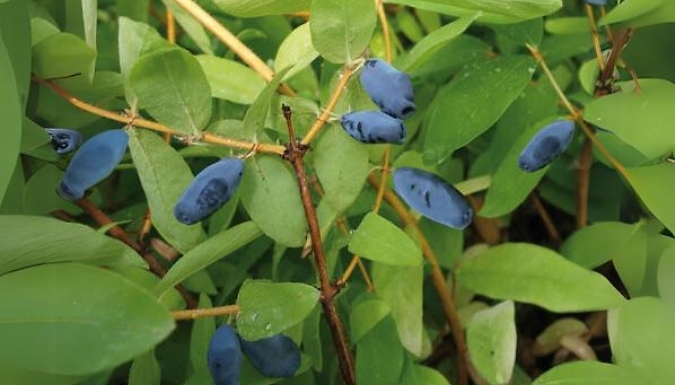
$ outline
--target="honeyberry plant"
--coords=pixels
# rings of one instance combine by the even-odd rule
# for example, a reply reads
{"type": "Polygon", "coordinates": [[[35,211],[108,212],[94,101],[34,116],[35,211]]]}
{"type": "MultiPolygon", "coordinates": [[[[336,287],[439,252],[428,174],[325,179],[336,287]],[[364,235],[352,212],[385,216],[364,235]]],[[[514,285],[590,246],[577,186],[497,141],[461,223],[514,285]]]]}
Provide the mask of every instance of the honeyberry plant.
{"type": "Polygon", "coordinates": [[[675,164],[673,33],[675,3],[668,0],[196,0],[0,0],[0,114],[3,124],[0,157],[0,369],[2,383],[15,385],[302,384],[434,385],[453,384],[674,384],[675,239],[675,164]]]}

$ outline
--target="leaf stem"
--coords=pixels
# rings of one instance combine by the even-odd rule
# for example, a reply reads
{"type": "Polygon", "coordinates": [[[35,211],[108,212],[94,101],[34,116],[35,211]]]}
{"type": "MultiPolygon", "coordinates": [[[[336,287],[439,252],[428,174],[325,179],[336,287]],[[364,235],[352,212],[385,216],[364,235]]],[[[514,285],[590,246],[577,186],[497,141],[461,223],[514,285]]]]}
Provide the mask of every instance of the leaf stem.
{"type": "Polygon", "coordinates": [[[239,312],[239,305],[229,305],[227,306],[223,306],[211,308],[199,308],[187,310],[175,311],[171,312],[172,318],[175,320],[193,320],[199,318],[209,317],[213,317],[225,315],[233,315],[239,312]]]}
{"type": "MultiPolygon", "coordinates": [[[[231,50],[245,63],[269,83],[274,76],[274,72],[247,46],[212,16],[192,0],[173,0],[179,5],[208,30],[212,33],[231,50]]],[[[290,96],[295,96],[295,92],[287,86],[282,84],[279,88],[280,93],[290,96]]]]}
{"type": "MultiPolygon", "coordinates": [[[[320,232],[320,228],[314,204],[312,200],[308,185],[306,172],[304,166],[304,159],[308,146],[291,140],[283,157],[290,162],[295,170],[296,178],[309,230],[316,268],[319,280],[321,295],[320,299],[326,319],[332,334],[333,343],[338,357],[340,369],[344,382],[348,385],[356,385],[354,361],[342,322],[337,311],[334,300],[338,290],[337,286],[332,285],[329,279],[324,250],[320,232]]],[[[293,137],[291,126],[291,111],[283,112],[289,126],[289,135],[293,137]]]]}
{"type": "Polygon", "coordinates": [[[167,41],[172,44],[176,44],[176,27],[175,18],[173,13],[168,7],[166,10],[166,27],[167,41]]]}
{"type": "MultiPolygon", "coordinates": [[[[447,286],[444,275],[436,257],[426,238],[419,228],[416,221],[408,211],[398,197],[391,190],[386,189],[384,193],[384,198],[400,217],[405,226],[414,230],[418,238],[424,256],[431,266],[431,276],[434,287],[441,300],[441,304],[454,339],[457,346],[458,361],[457,385],[468,385],[468,364],[467,355],[468,351],[462,325],[456,307],[453,296],[447,286]]],[[[372,172],[367,179],[374,189],[379,187],[379,182],[377,177],[372,172]]]]}
{"type": "Polygon", "coordinates": [[[385,60],[391,64],[392,58],[392,49],[391,38],[389,30],[389,26],[383,2],[383,0],[375,0],[375,3],[377,11],[381,26],[384,39],[385,53],[385,60]]]}

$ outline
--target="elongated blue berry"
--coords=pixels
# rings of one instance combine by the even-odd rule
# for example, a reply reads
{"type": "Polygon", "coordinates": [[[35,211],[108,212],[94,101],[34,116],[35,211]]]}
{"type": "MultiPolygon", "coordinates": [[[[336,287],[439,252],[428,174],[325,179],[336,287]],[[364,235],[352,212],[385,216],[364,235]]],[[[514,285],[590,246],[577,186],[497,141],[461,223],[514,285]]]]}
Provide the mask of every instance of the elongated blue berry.
{"type": "Polygon", "coordinates": [[[341,124],[348,134],[357,140],[367,143],[385,143],[402,144],[406,137],[406,128],[403,121],[392,117],[379,111],[359,111],[345,114],[341,118],[341,124]]]}
{"type": "Polygon", "coordinates": [[[121,160],[126,150],[128,142],[128,135],[123,129],[116,129],[102,132],[86,141],[73,156],[64,174],[57,191],[63,198],[73,201],[80,198],[84,195],[85,191],[110,175],[121,160]]]}
{"type": "Polygon", "coordinates": [[[236,333],[232,327],[228,325],[222,325],[216,330],[209,343],[207,357],[207,362],[213,381],[215,385],[239,385],[239,375],[243,359],[240,342],[236,333]]]}
{"type": "Polygon", "coordinates": [[[77,131],[69,129],[53,128],[46,128],[47,133],[51,136],[51,143],[55,151],[59,154],[65,154],[73,151],[79,146],[82,141],[82,135],[77,131]]]}
{"type": "Polygon", "coordinates": [[[394,176],[394,188],[397,194],[412,208],[424,216],[434,221],[455,229],[464,229],[470,224],[473,218],[473,211],[464,196],[456,189],[434,174],[423,170],[407,167],[395,169],[394,176]]]}
{"type": "Polygon", "coordinates": [[[209,216],[227,202],[233,195],[240,181],[244,167],[244,161],[238,158],[222,158],[221,160],[208,166],[200,172],[182,194],[174,208],[174,215],[179,222],[190,225],[198,222],[209,216]]]}
{"type": "Polygon", "coordinates": [[[587,3],[593,5],[603,6],[606,5],[607,1],[605,0],[583,0],[587,3]]]}
{"type": "Polygon", "coordinates": [[[395,118],[404,119],[411,115],[416,109],[412,84],[409,75],[398,70],[386,62],[378,59],[371,59],[366,61],[360,75],[360,81],[364,89],[376,105],[385,113],[395,118]]]}
{"type": "Polygon", "coordinates": [[[247,341],[241,338],[241,344],[243,351],[248,357],[255,368],[262,374],[268,377],[292,377],[300,367],[301,357],[299,349],[292,339],[284,335],[279,334],[270,337],[255,341],[247,341]]]}
{"type": "Polygon", "coordinates": [[[530,172],[534,172],[544,167],[550,163],[567,148],[573,137],[575,129],[574,122],[567,120],[559,120],[541,129],[530,141],[523,150],[518,159],[518,165],[523,171],[530,172]]]}

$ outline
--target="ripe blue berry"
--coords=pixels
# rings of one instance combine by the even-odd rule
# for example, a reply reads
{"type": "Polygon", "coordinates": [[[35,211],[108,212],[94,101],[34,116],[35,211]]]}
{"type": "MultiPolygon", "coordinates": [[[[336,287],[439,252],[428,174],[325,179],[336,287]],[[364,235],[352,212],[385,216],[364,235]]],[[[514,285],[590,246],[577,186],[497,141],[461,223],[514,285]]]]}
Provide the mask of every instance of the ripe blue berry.
{"type": "Polygon", "coordinates": [[[403,121],[392,117],[379,111],[359,111],[345,114],[341,118],[341,124],[350,136],[362,142],[369,143],[387,143],[402,144],[406,137],[406,128],[403,121]]]}
{"type": "Polygon", "coordinates": [[[240,342],[236,333],[232,327],[228,325],[220,325],[212,337],[208,347],[207,362],[213,381],[215,385],[239,385],[239,375],[243,359],[240,342]]]}
{"type": "Polygon", "coordinates": [[[51,136],[51,143],[55,151],[60,155],[68,153],[73,151],[79,146],[82,141],[82,135],[77,131],[69,129],[51,128],[46,128],[47,133],[51,136]]]}
{"type": "Polygon", "coordinates": [[[81,198],[87,189],[109,176],[121,160],[126,150],[128,142],[128,135],[123,129],[105,131],[87,140],[73,156],[64,174],[57,191],[63,198],[71,201],[81,198]]]}
{"type": "Polygon", "coordinates": [[[416,109],[414,101],[413,87],[409,75],[398,70],[386,62],[378,59],[371,59],[366,61],[360,76],[360,81],[364,89],[376,105],[385,113],[395,118],[404,119],[411,115],[416,109]]]}
{"type": "Polygon", "coordinates": [[[255,368],[262,374],[266,376],[275,378],[282,377],[286,378],[294,375],[300,366],[301,358],[300,352],[294,341],[290,338],[284,335],[279,334],[270,337],[255,341],[248,341],[241,339],[241,344],[243,351],[248,357],[255,368]]]}
{"type": "Polygon", "coordinates": [[[174,215],[179,222],[189,225],[199,222],[209,216],[228,201],[234,193],[240,181],[244,167],[244,161],[238,158],[222,158],[221,160],[208,166],[198,174],[192,182],[184,191],[174,208],[174,215]]]}
{"type": "Polygon", "coordinates": [[[560,120],[548,125],[540,130],[530,141],[523,150],[518,159],[518,165],[523,171],[530,172],[534,172],[544,167],[550,163],[567,148],[573,137],[575,129],[574,122],[567,120],[560,120]]]}
{"type": "Polygon", "coordinates": [[[587,3],[593,5],[597,5],[602,6],[606,5],[607,1],[605,0],[583,0],[587,3]]]}
{"type": "Polygon", "coordinates": [[[412,208],[424,216],[434,221],[455,229],[464,229],[471,223],[473,216],[473,211],[463,195],[453,187],[434,174],[423,170],[407,167],[395,169],[394,176],[394,188],[398,195],[412,208]]]}

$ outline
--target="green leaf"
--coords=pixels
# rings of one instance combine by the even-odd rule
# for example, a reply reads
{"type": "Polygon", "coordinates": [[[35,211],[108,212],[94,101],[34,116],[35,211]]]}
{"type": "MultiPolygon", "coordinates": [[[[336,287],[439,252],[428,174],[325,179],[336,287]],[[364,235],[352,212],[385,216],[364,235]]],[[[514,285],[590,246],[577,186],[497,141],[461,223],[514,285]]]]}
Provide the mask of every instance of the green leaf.
{"type": "Polygon", "coordinates": [[[505,56],[478,63],[459,74],[446,86],[440,90],[436,98],[437,102],[431,107],[428,129],[425,138],[426,156],[439,163],[448,157],[457,149],[467,144],[484,132],[498,120],[510,105],[521,93],[530,80],[535,66],[534,60],[528,56],[505,56]]]}
{"type": "Polygon", "coordinates": [[[129,281],[105,269],[77,264],[48,264],[17,271],[0,277],[0,291],[14,294],[4,299],[0,314],[0,337],[4,347],[0,353],[0,361],[8,362],[25,369],[65,375],[79,375],[92,374],[115,367],[150,349],[169,335],[175,325],[168,311],[147,292],[129,281]]]}
{"type": "Polygon", "coordinates": [[[187,12],[183,7],[178,5],[174,0],[162,0],[163,2],[173,13],[177,22],[188,35],[205,54],[213,54],[213,51],[211,47],[211,39],[203,27],[194,16],[187,12]]]}
{"type": "Polygon", "coordinates": [[[533,19],[514,24],[504,25],[495,25],[491,27],[502,36],[508,38],[509,41],[520,46],[524,46],[527,44],[538,46],[542,41],[544,29],[544,23],[542,17],[533,19]]]}
{"type": "Polygon", "coordinates": [[[367,259],[393,265],[412,266],[416,266],[422,264],[422,252],[418,245],[402,230],[386,219],[372,212],[365,216],[354,233],[349,243],[349,251],[367,259]]]}
{"type": "Polygon", "coordinates": [[[212,97],[231,101],[236,103],[245,104],[252,104],[265,87],[266,83],[255,71],[238,62],[209,55],[201,55],[196,57],[203,70],[210,85],[212,97]]]}
{"type": "MultiPolygon", "coordinates": [[[[12,0],[0,5],[0,45],[5,47],[0,49],[0,53],[3,57],[2,64],[0,64],[0,69],[4,77],[8,77],[12,76],[5,68],[4,62],[8,59],[11,63],[16,87],[21,105],[21,112],[25,109],[31,84],[30,80],[31,72],[31,41],[32,37],[31,22],[28,3],[20,0],[12,0]]],[[[0,84],[8,84],[6,78],[3,78],[0,84]]],[[[9,92],[15,87],[7,87],[5,92],[9,92]]],[[[1,113],[0,111],[0,116],[8,116],[1,113]]]]}
{"type": "Polygon", "coordinates": [[[635,19],[648,13],[649,12],[654,10],[668,2],[667,0],[644,0],[640,1],[627,1],[619,3],[617,6],[612,8],[610,12],[600,20],[600,25],[610,24],[627,21],[635,19]]]}
{"type": "Polygon", "coordinates": [[[473,259],[464,262],[456,272],[458,282],[476,293],[498,299],[508,299],[537,305],[555,312],[572,312],[611,309],[619,306],[624,302],[624,298],[602,275],[585,269],[565,259],[554,251],[535,245],[523,243],[508,243],[490,249],[473,259]],[[587,293],[594,293],[590,297],[587,293]]]}
{"type": "Polygon", "coordinates": [[[316,288],[305,284],[288,282],[276,283],[264,280],[248,280],[242,285],[237,298],[237,303],[240,307],[240,311],[237,317],[237,330],[241,337],[247,340],[256,340],[274,335],[282,332],[304,320],[312,311],[318,302],[320,293],[316,288]]]}
{"type": "Polygon", "coordinates": [[[211,92],[209,84],[205,75],[196,59],[185,50],[177,48],[169,48],[151,52],[140,58],[132,68],[129,78],[129,84],[133,93],[138,97],[140,107],[144,109],[154,118],[160,122],[180,132],[190,135],[197,135],[207,124],[211,115],[211,92]]]}
{"type": "Polygon", "coordinates": [[[208,239],[186,253],[172,266],[155,288],[155,292],[161,297],[172,287],[178,284],[191,275],[205,268],[215,262],[227,256],[261,236],[261,230],[251,221],[243,223],[221,232],[208,239]]]}
{"type": "Polygon", "coordinates": [[[3,139],[0,143],[0,200],[2,200],[9,185],[17,160],[20,151],[22,127],[22,103],[17,85],[20,79],[15,78],[15,75],[7,48],[4,42],[8,37],[0,35],[0,84],[3,84],[0,93],[0,114],[3,118],[3,139]]]}
{"type": "Polygon", "coordinates": [[[417,356],[423,356],[424,328],[421,315],[423,311],[423,293],[424,277],[423,266],[419,264],[415,266],[395,266],[382,263],[374,263],[372,269],[372,279],[377,290],[377,294],[388,306],[394,319],[401,344],[409,351],[417,356]]]}
{"type": "Polygon", "coordinates": [[[309,23],[304,23],[295,29],[287,36],[279,47],[274,62],[274,69],[278,72],[287,67],[292,67],[284,78],[289,78],[306,68],[319,56],[319,52],[313,47],[309,23]]]}
{"type": "Polygon", "coordinates": [[[631,168],[627,169],[630,183],[639,197],[656,218],[660,220],[671,232],[675,231],[675,206],[672,205],[672,192],[675,188],[675,165],[668,163],[663,163],[657,165],[642,167],[631,168]]]}
{"type": "Polygon", "coordinates": [[[160,385],[161,381],[161,372],[159,364],[153,350],[152,350],[137,357],[132,363],[129,374],[129,385],[160,385]]]}
{"type": "Polygon", "coordinates": [[[310,12],[311,16],[309,21],[312,39],[314,46],[326,60],[338,64],[352,61],[361,55],[366,48],[374,32],[376,24],[376,12],[374,2],[359,0],[324,0],[312,2],[310,12]]]}
{"type": "Polygon", "coordinates": [[[634,370],[640,377],[640,382],[659,384],[669,384],[675,382],[675,370],[669,357],[675,356],[675,339],[672,332],[672,326],[675,319],[674,310],[658,299],[651,297],[640,297],[625,302],[623,306],[608,313],[608,333],[614,361],[619,366],[634,370]]]}
{"type": "Polygon", "coordinates": [[[122,17],[129,18],[141,22],[146,23],[148,19],[149,12],[148,12],[150,0],[117,0],[115,9],[118,16],[118,23],[122,17]]]}
{"type": "Polygon", "coordinates": [[[391,317],[385,317],[361,339],[357,344],[356,351],[356,382],[360,384],[385,385],[397,385],[403,369],[404,363],[404,351],[396,333],[396,325],[391,317]]]}
{"type": "Polygon", "coordinates": [[[512,211],[525,200],[547,172],[549,165],[535,172],[524,172],[518,165],[518,159],[522,151],[533,137],[544,127],[555,120],[554,118],[547,118],[525,128],[509,149],[494,175],[483,206],[478,214],[484,217],[490,218],[502,216],[512,211]]]}
{"type": "Polygon", "coordinates": [[[629,224],[618,222],[598,222],[577,231],[567,238],[563,244],[560,251],[567,259],[579,265],[588,269],[593,269],[612,259],[622,251],[628,242],[642,227],[644,223],[640,222],[633,224],[629,224]]]}
{"type": "Polygon", "coordinates": [[[182,157],[168,144],[154,133],[146,130],[134,130],[131,134],[129,144],[130,151],[148,201],[153,224],[164,238],[175,248],[184,253],[196,246],[206,236],[199,223],[188,226],[177,221],[173,212],[173,208],[182,193],[192,180],[192,173],[182,157]]]}
{"type": "Polygon", "coordinates": [[[261,228],[264,233],[277,242],[289,247],[299,247],[304,244],[307,230],[307,225],[297,184],[294,174],[279,157],[262,155],[248,161],[242,178],[240,190],[247,192],[241,195],[241,201],[252,220],[261,228]]]}
{"type": "Polygon", "coordinates": [[[543,374],[534,381],[532,385],[574,385],[591,383],[596,384],[631,385],[644,382],[644,379],[636,375],[636,373],[628,368],[611,364],[593,361],[578,361],[564,364],[557,366],[543,374]]]}
{"type": "Polygon", "coordinates": [[[290,68],[286,68],[275,75],[271,82],[266,85],[248,109],[242,123],[243,127],[240,137],[247,139],[257,140],[258,135],[262,133],[265,128],[265,122],[271,107],[273,98],[276,94],[278,88],[290,68]]]}
{"type": "Polygon", "coordinates": [[[71,75],[81,74],[81,76],[68,80],[78,83],[85,83],[90,84],[93,79],[95,67],[96,55],[96,51],[77,36],[69,33],[59,33],[48,37],[36,44],[33,48],[33,55],[32,70],[38,76],[46,79],[73,76],[71,75]]]}
{"type": "MultiPolygon", "coordinates": [[[[197,373],[209,374],[209,370],[207,360],[208,347],[211,339],[216,329],[215,317],[202,317],[197,319],[193,322],[190,340],[190,361],[193,371],[197,373]]],[[[199,299],[198,308],[203,309],[207,309],[212,308],[212,304],[208,295],[201,293],[199,299]]]]}
{"type": "Polygon", "coordinates": [[[675,150],[675,133],[671,128],[671,122],[675,120],[675,111],[667,100],[675,99],[675,84],[663,79],[640,79],[641,92],[636,94],[633,82],[622,82],[617,84],[623,91],[592,100],[586,107],[584,115],[586,121],[599,127],[614,132],[617,136],[649,158],[654,159],[675,150]]]}
{"type": "Polygon", "coordinates": [[[480,374],[488,383],[495,385],[509,383],[515,366],[517,336],[515,322],[515,311],[514,302],[507,301],[476,313],[467,326],[467,344],[471,360],[480,374]]]}
{"type": "Polygon", "coordinates": [[[325,191],[325,200],[338,212],[344,211],[351,205],[361,192],[364,183],[370,171],[369,157],[366,147],[346,134],[342,128],[331,125],[323,134],[316,145],[314,160],[314,167],[318,177],[325,191]]]}
{"type": "MultiPolygon", "coordinates": [[[[111,266],[109,269],[150,292],[152,292],[160,281],[160,277],[146,269],[142,269],[134,267],[120,266],[111,266]]],[[[172,290],[163,297],[158,299],[166,309],[172,311],[185,309],[185,300],[177,290],[172,290]]]]}
{"type": "Polygon", "coordinates": [[[70,261],[89,262],[100,264],[123,264],[142,268],[146,266],[143,260],[131,249],[119,241],[104,235],[86,226],[74,223],[70,223],[47,217],[4,215],[0,217],[0,232],[4,240],[0,245],[0,274],[39,264],[70,261]]]}
{"type": "Polygon", "coordinates": [[[241,17],[253,17],[271,15],[281,15],[301,11],[308,10],[311,0],[213,0],[214,3],[225,12],[234,16],[241,17]]]}
{"type": "Polygon", "coordinates": [[[561,8],[562,4],[561,0],[392,0],[391,3],[405,5],[430,11],[456,16],[467,16],[477,11],[484,11],[479,20],[488,23],[512,23],[550,14],[561,8]]]}
{"type": "Polygon", "coordinates": [[[672,246],[664,250],[659,261],[657,273],[657,280],[659,297],[663,299],[664,302],[671,305],[675,303],[675,246],[672,246]]]}
{"type": "Polygon", "coordinates": [[[357,343],[388,315],[391,311],[386,302],[369,292],[363,292],[355,299],[351,306],[351,310],[349,314],[350,336],[351,343],[357,343]]]}
{"type": "Polygon", "coordinates": [[[418,385],[422,384],[427,385],[450,385],[449,381],[447,380],[445,376],[436,370],[426,366],[409,363],[407,364],[401,379],[400,385],[418,385]]]}
{"type": "Polygon", "coordinates": [[[461,18],[425,36],[423,39],[413,46],[408,55],[403,58],[398,66],[403,71],[411,71],[428,61],[430,57],[445,45],[464,32],[478,17],[481,13],[475,13],[473,15],[461,18]]]}
{"type": "Polygon", "coordinates": [[[156,29],[150,27],[148,24],[135,21],[126,17],[121,17],[118,19],[119,27],[119,62],[122,75],[127,79],[134,65],[140,57],[150,52],[169,47],[169,43],[160,36],[156,29]]]}
{"type": "Polygon", "coordinates": [[[63,199],[56,192],[57,187],[60,183],[64,173],[54,165],[48,164],[39,169],[36,173],[33,174],[26,184],[23,200],[24,213],[31,215],[45,215],[57,209],[68,209],[68,211],[78,210],[74,204],[63,199]]]}

